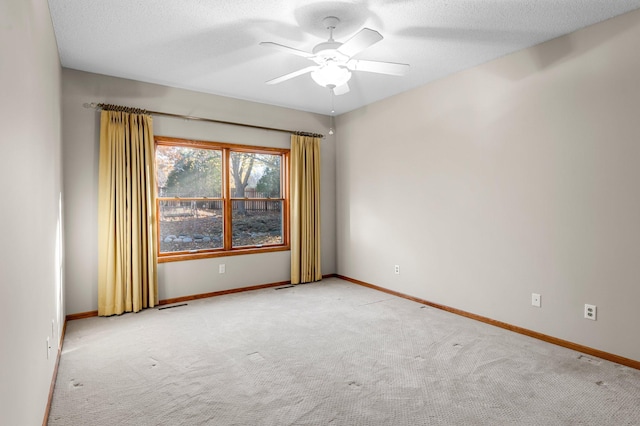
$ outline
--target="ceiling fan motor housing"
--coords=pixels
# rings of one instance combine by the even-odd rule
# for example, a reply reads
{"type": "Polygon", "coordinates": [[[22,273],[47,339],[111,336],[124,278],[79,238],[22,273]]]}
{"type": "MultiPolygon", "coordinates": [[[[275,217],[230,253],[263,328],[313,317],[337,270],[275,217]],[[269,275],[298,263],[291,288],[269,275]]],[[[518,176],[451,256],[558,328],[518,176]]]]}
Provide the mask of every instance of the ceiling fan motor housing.
{"type": "Polygon", "coordinates": [[[327,61],[332,60],[336,62],[346,62],[349,58],[345,55],[337,51],[337,50],[343,43],[332,41],[328,41],[319,44],[314,47],[312,53],[320,60],[316,63],[322,63],[327,61]]]}

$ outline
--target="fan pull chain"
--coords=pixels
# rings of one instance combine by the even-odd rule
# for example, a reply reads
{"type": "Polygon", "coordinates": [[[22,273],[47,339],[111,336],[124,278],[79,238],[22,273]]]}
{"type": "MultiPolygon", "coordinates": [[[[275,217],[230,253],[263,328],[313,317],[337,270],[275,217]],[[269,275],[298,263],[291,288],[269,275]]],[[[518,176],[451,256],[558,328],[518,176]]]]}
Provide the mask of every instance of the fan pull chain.
{"type": "Polygon", "coordinates": [[[334,91],[333,88],[331,88],[329,89],[330,93],[330,97],[331,111],[332,114],[335,113],[334,103],[335,97],[334,91]]]}
{"type": "Polygon", "coordinates": [[[331,88],[329,89],[330,93],[330,97],[331,111],[330,122],[329,135],[333,135],[334,134],[333,123],[334,118],[333,117],[334,112],[335,114],[334,103],[335,95],[333,89],[331,88]]]}

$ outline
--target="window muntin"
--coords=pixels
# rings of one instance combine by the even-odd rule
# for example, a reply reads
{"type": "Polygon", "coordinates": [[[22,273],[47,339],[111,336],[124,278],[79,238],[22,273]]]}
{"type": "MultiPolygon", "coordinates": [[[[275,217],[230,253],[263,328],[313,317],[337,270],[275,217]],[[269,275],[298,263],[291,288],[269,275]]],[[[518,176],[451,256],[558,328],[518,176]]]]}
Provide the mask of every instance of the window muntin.
{"type": "Polygon", "coordinates": [[[158,232],[159,262],[166,261],[288,249],[288,168],[288,150],[284,149],[255,147],[156,137],[156,156],[158,191],[158,232]]]}

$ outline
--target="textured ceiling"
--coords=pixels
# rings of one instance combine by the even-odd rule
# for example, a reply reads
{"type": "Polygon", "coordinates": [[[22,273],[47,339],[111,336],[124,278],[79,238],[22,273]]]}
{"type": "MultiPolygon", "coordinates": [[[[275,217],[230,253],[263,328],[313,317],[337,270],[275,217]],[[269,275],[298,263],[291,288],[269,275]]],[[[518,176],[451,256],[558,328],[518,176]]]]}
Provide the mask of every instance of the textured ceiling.
{"type": "Polygon", "coordinates": [[[335,97],[335,114],[340,114],[527,47],[531,46],[640,7],[640,0],[366,0],[359,1],[265,0],[49,0],[61,61],[64,67],[326,114],[331,114],[331,96],[329,90],[314,83],[309,74],[275,85],[266,85],[265,81],[313,64],[308,59],[260,46],[260,41],[270,41],[307,51],[329,37],[321,21],[326,16],[337,16],[342,21],[333,35],[337,41],[344,41],[365,26],[380,32],[385,38],[356,56],[360,59],[406,63],[411,65],[409,72],[402,77],[356,72],[349,83],[351,92],[335,97]]]}

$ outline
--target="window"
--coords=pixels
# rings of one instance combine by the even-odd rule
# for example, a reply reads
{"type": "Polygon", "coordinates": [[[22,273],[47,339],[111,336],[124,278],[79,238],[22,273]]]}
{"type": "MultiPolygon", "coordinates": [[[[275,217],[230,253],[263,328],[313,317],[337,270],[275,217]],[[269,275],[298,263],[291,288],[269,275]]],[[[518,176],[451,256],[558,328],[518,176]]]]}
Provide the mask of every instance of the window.
{"type": "Polygon", "coordinates": [[[158,190],[157,195],[159,262],[289,249],[288,159],[290,150],[186,140],[156,136],[156,163],[158,190]]]}

